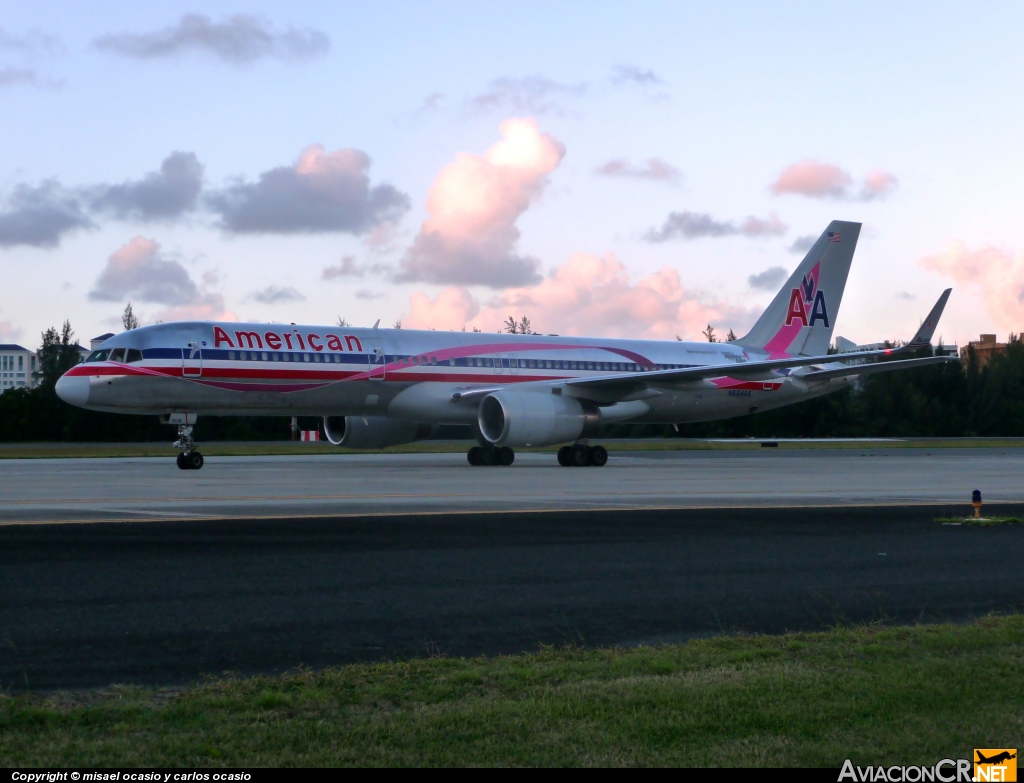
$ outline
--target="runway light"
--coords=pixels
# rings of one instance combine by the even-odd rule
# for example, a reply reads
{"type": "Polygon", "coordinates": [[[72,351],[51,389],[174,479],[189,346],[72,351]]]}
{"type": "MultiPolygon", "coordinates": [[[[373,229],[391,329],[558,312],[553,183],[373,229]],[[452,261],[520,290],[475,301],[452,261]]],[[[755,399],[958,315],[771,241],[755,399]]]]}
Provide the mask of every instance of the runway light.
{"type": "Polygon", "coordinates": [[[980,514],[982,506],[982,499],[981,490],[975,489],[972,494],[972,506],[973,504],[976,519],[980,518],[980,514]]]}

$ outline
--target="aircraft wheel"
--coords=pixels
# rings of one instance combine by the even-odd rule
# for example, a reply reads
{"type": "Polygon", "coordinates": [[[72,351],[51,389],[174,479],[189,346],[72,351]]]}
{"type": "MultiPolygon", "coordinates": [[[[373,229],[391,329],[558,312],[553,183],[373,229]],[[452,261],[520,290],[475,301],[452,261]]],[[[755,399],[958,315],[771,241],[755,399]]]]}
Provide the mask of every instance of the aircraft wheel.
{"type": "Polygon", "coordinates": [[[197,451],[192,451],[187,455],[186,459],[189,469],[198,470],[202,468],[204,464],[204,459],[202,454],[197,451]]]}
{"type": "Polygon", "coordinates": [[[560,448],[558,452],[558,461],[559,465],[567,467],[572,465],[571,461],[573,450],[571,446],[567,445],[560,448]]]}
{"type": "Polygon", "coordinates": [[[591,465],[600,467],[605,465],[608,459],[608,451],[602,446],[598,445],[593,447],[590,452],[590,459],[589,461],[591,465]]]}
{"type": "Polygon", "coordinates": [[[473,446],[468,451],[467,456],[467,460],[471,466],[478,466],[482,464],[482,453],[483,449],[479,446],[473,446]]]}
{"type": "Polygon", "coordinates": [[[180,470],[185,470],[189,469],[184,453],[179,453],[176,460],[177,466],[180,470]]]}
{"type": "Polygon", "coordinates": [[[590,448],[582,443],[571,447],[571,465],[578,467],[586,466],[590,464],[590,448]]]}
{"type": "Polygon", "coordinates": [[[482,448],[481,464],[488,466],[493,466],[498,464],[498,458],[497,449],[490,447],[482,448]]]}
{"type": "Polygon", "coordinates": [[[515,457],[514,450],[508,446],[499,448],[497,453],[498,463],[502,466],[509,466],[513,464],[515,457]]]}

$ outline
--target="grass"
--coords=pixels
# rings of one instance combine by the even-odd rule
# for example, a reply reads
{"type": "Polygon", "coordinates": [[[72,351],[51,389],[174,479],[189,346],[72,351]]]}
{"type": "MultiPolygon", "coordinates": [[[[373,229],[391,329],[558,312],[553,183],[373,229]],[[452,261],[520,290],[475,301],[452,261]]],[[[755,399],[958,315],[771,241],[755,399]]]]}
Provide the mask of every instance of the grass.
{"type": "Polygon", "coordinates": [[[944,757],[969,757],[972,748],[1024,746],[1024,616],[991,617],[963,625],[837,627],[827,632],[757,637],[720,637],[661,647],[599,650],[547,649],[530,655],[471,659],[436,658],[216,681],[180,689],[111,688],[99,691],[0,697],[0,766],[518,765],[580,765],[840,766],[847,756],[860,764],[932,764],[944,757]]]}
{"type": "Polygon", "coordinates": [[[998,516],[976,518],[972,517],[950,517],[936,518],[935,521],[945,524],[956,524],[980,526],[993,526],[1007,524],[1019,524],[1023,521],[1020,517],[998,516]]]}
{"type": "MultiPolygon", "coordinates": [[[[167,442],[151,443],[0,443],[0,459],[124,457],[169,457],[176,453],[170,444],[173,439],[169,434],[167,442]]],[[[1024,448],[1024,438],[923,438],[864,442],[838,440],[777,441],[779,449],[841,449],[866,450],[912,448],[942,449],[947,448],[1024,448]]],[[[252,456],[263,455],[368,453],[335,447],[326,441],[309,443],[286,441],[226,442],[204,442],[200,440],[199,447],[205,456],[252,456]]],[[[737,450],[760,450],[762,441],[776,440],[767,438],[723,441],[681,438],[592,440],[616,451],[737,450]]],[[[476,442],[456,440],[427,440],[385,449],[378,453],[463,453],[476,442]]],[[[516,449],[523,452],[556,452],[558,446],[535,449],[516,449]]]]}

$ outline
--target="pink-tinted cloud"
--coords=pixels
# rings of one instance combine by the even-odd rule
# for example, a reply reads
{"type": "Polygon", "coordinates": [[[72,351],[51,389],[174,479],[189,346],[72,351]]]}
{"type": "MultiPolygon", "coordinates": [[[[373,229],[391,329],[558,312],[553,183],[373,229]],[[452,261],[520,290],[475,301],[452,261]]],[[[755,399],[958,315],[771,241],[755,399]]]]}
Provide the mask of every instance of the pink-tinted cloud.
{"type": "MultiPolygon", "coordinates": [[[[225,309],[222,295],[199,287],[185,268],[179,261],[166,257],[157,241],[137,235],[125,245],[112,253],[89,295],[90,300],[120,302],[131,300],[138,302],[160,304],[166,307],[155,317],[161,321],[180,320],[236,320],[234,314],[225,309]]],[[[204,287],[217,278],[204,277],[204,287]]]]}
{"type": "Polygon", "coordinates": [[[957,283],[978,289],[989,314],[997,324],[1011,331],[1018,332],[1024,330],[1024,253],[1013,254],[998,248],[987,246],[971,251],[960,241],[952,241],[945,251],[922,258],[919,263],[926,270],[944,275],[957,283]]]}
{"type": "Polygon", "coordinates": [[[792,194],[801,195],[811,198],[829,198],[843,200],[855,199],[869,201],[888,196],[895,190],[897,180],[895,176],[880,169],[873,171],[866,176],[858,189],[853,177],[837,165],[818,161],[811,159],[807,159],[783,168],[778,178],[769,188],[775,195],[792,194]]]}
{"type": "Polygon", "coordinates": [[[651,158],[638,165],[629,163],[625,158],[612,159],[596,168],[594,173],[600,176],[619,178],[627,178],[678,183],[682,178],[682,173],[668,162],[658,158],[651,158]]]}
{"type": "Polygon", "coordinates": [[[861,191],[861,199],[867,201],[885,197],[891,194],[895,189],[898,183],[895,176],[880,169],[869,173],[865,178],[861,191]]]}
{"type": "Polygon", "coordinates": [[[428,215],[401,264],[397,280],[499,287],[528,284],[538,279],[537,260],[516,255],[515,246],[520,234],[515,222],[543,192],[548,176],[558,165],[565,153],[564,145],[549,135],[541,132],[535,119],[508,119],[500,125],[502,139],[481,155],[461,153],[439,173],[430,190],[426,203],[428,215]]]}
{"type": "Polygon", "coordinates": [[[410,328],[469,329],[474,327],[491,332],[498,331],[508,316],[527,316],[539,332],[569,335],[594,335],[670,339],[678,334],[698,339],[700,332],[709,322],[723,331],[733,327],[739,333],[753,322],[757,312],[728,302],[711,300],[683,287],[678,272],[667,267],[644,279],[633,282],[623,264],[612,254],[600,256],[578,252],[536,285],[507,289],[482,307],[464,288],[450,287],[433,300],[418,292],[410,300],[410,315],[403,317],[403,324],[410,328]]]}
{"type": "Polygon", "coordinates": [[[23,333],[22,329],[15,326],[10,320],[0,321],[0,343],[15,342],[19,339],[23,333]]]}

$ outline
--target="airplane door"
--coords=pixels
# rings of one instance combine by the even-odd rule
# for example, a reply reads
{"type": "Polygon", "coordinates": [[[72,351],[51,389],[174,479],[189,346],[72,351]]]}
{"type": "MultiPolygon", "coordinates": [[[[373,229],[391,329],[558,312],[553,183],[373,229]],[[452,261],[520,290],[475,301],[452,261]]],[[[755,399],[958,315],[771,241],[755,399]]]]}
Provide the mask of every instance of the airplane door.
{"type": "Polygon", "coordinates": [[[368,367],[368,378],[372,381],[384,381],[386,372],[386,355],[378,339],[367,339],[368,367]]]}
{"type": "Polygon", "coordinates": [[[519,367],[516,355],[514,354],[508,354],[507,358],[508,360],[510,372],[512,374],[519,374],[519,367]]]}
{"type": "Polygon", "coordinates": [[[188,342],[188,346],[182,349],[182,371],[183,377],[201,377],[202,373],[202,353],[200,343],[197,341],[188,342]]]}
{"type": "Polygon", "coordinates": [[[493,363],[493,369],[494,373],[499,374],[503,373],[504,366],[503,368],[504,359],[503,355],[499,354],[494,357],[493,363]]]}

